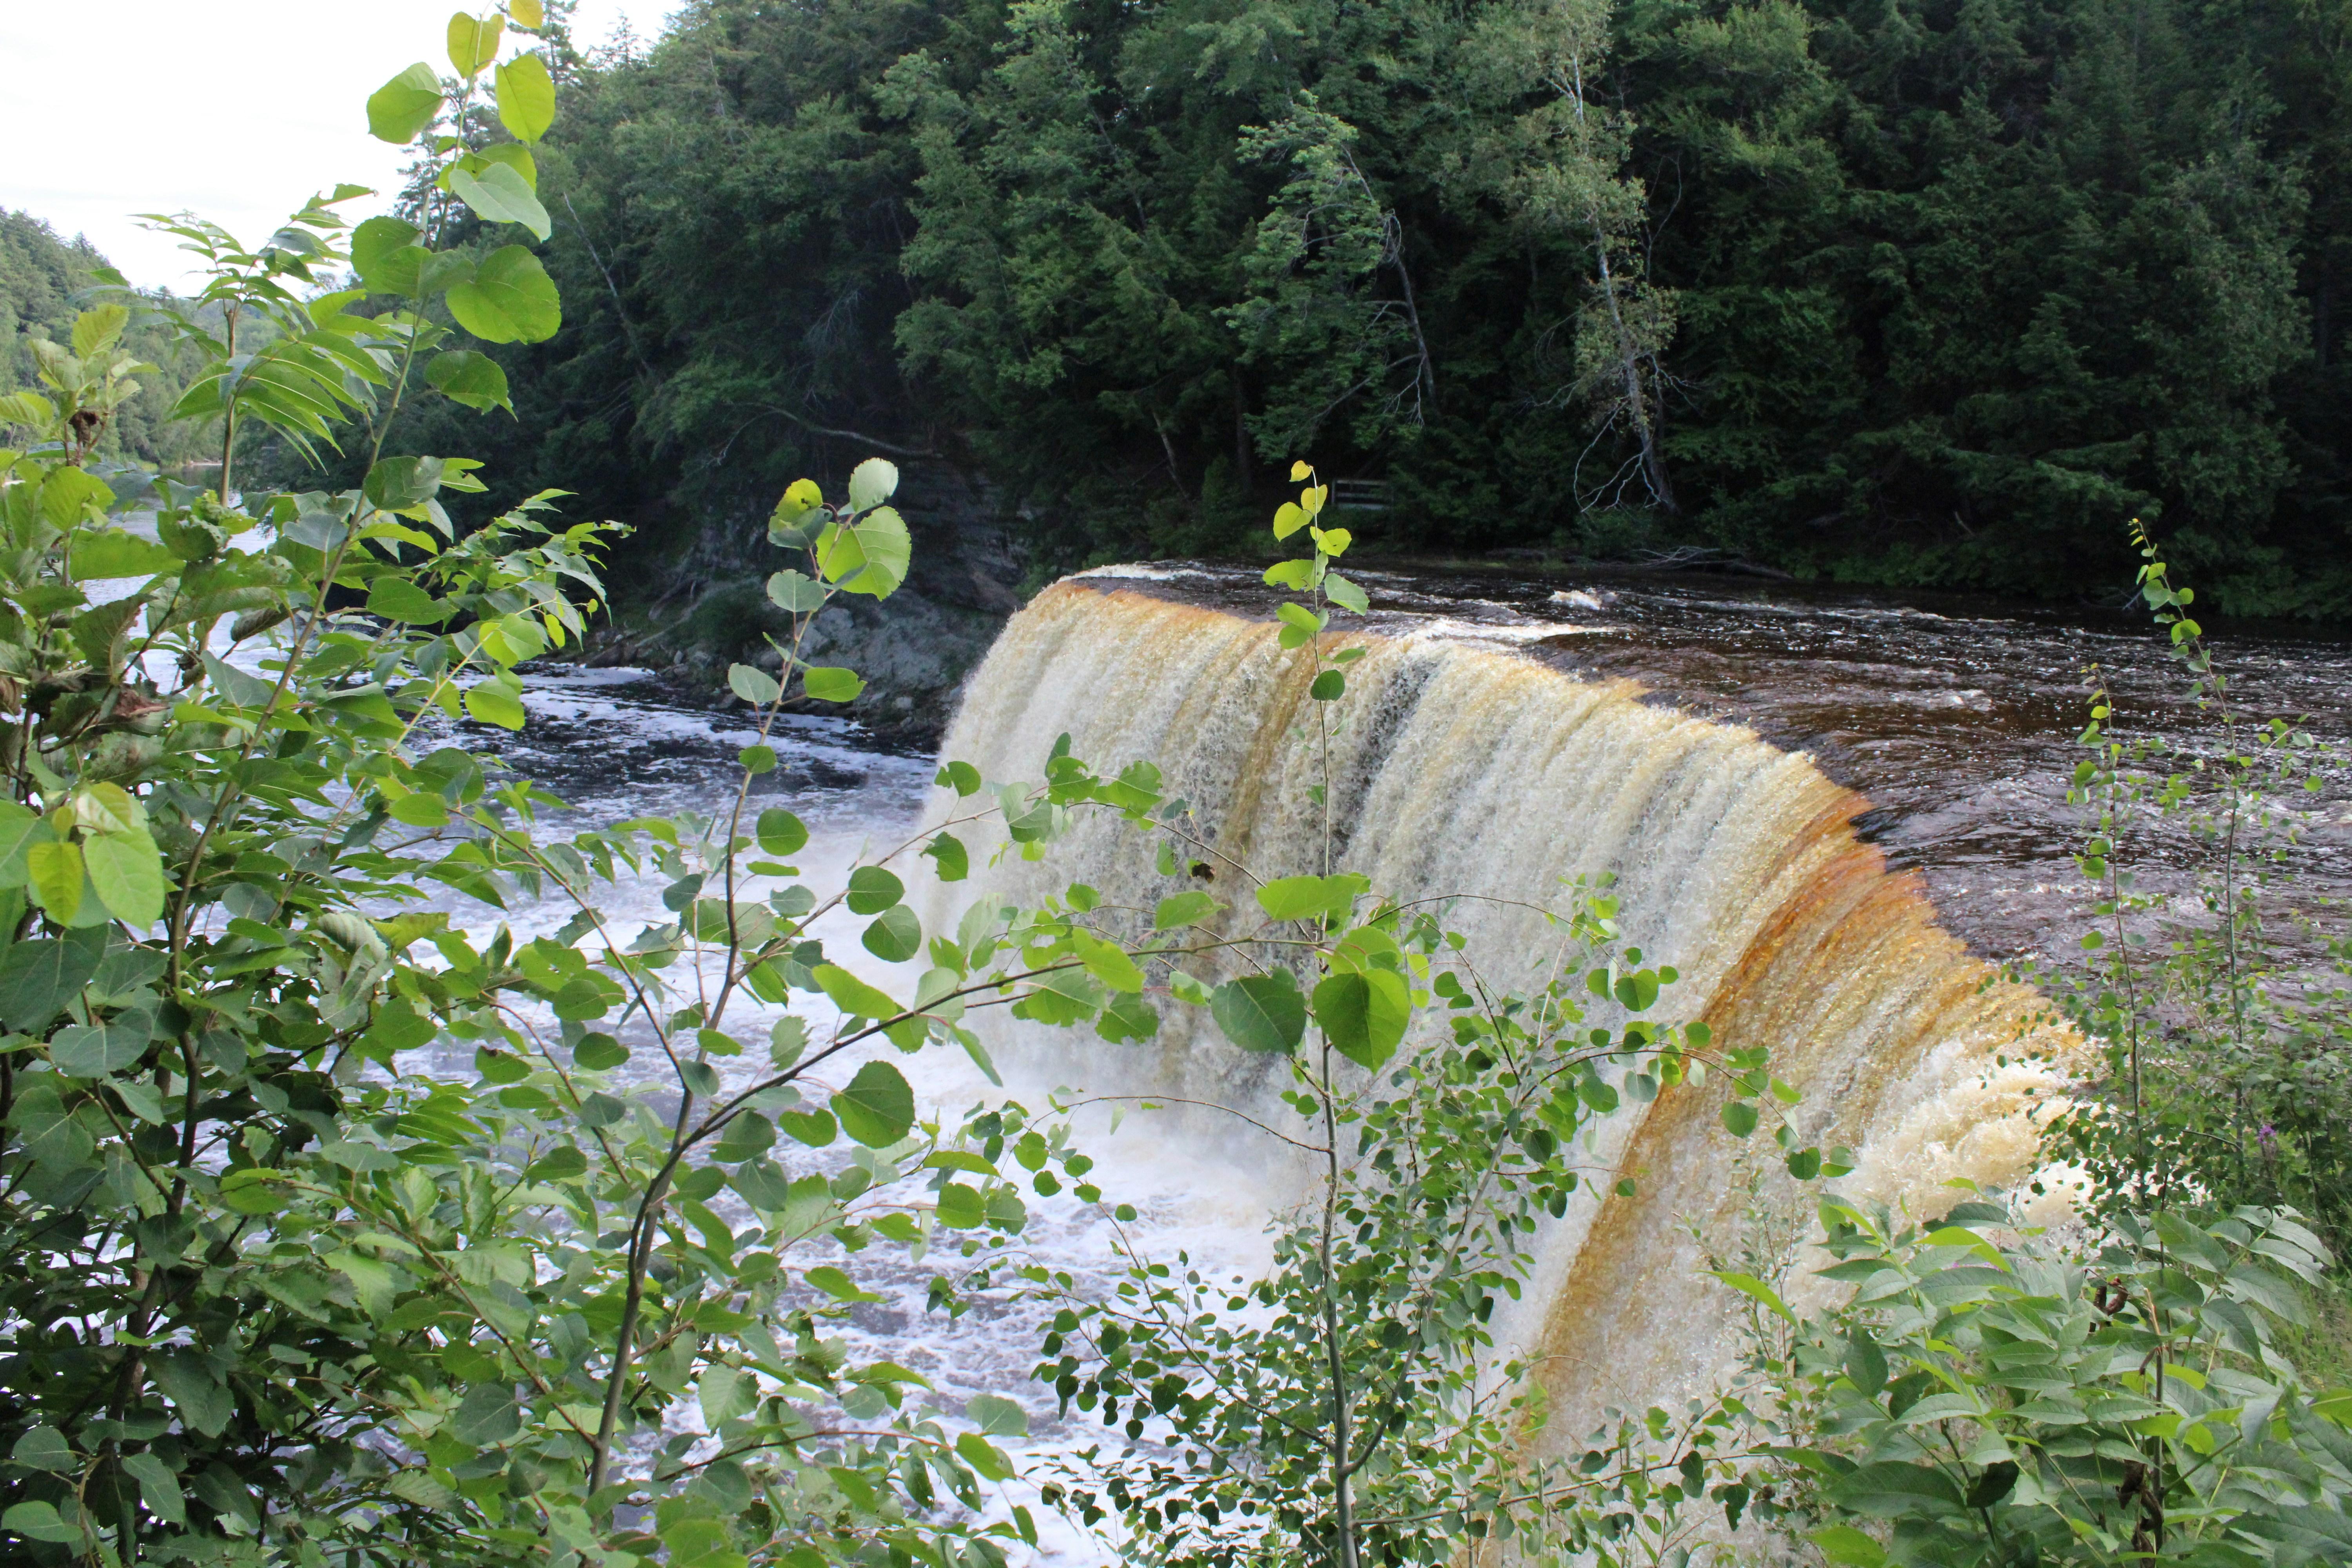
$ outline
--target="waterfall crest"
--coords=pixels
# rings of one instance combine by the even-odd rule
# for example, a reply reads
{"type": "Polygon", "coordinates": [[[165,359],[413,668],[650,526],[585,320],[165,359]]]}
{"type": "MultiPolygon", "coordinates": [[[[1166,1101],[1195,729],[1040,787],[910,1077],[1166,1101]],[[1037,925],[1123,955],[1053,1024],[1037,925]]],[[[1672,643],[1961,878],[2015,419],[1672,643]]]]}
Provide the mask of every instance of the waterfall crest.
{"type": "MultiPolygon", "coordinates": [[[[1564,908],[1570,880],[1612,875],[1625,942],[1681,971],[1657,1016],[1705,1018],[1723,1046],[1769,1045],[1774,1072],[1805,1092],[1792,1116],[1806,1141],[1849,1145],[1861,1159],[1840,1190],[1937,1213],[1958,1195],[1946,1183],[2015,1184],[2035,1158],[2031,1109],[2058,1088],[2070,1038],[2048,1025],[2035,993],[2003,983],[1940,927],[1915,877],[1892,873],[1850,826],[1864,800],[1745,730],[1646,706],[1632,683],[1580,681],[1527,658],[1433,640],[1362,637],[1329,751],[1333,865],[1403,900],[1474,894],[1447,918],[1492,984],[1515,988],[1547,971],[1558,942],[1537,907],[1564,908]]],[[[973,679],[942,751],[995,779],[1035,778],[1058,735],[1097,770],[1150,759],[1202,824],[1212,876],[1228,860],[1266,878],[1323,869],[1324,813],[1308,794],[1324,769],[1305,690],[1310,675],[1266,622],[1079,581],[1045,591],[1008,625],[973,679]]],[[[1591,1157],[1639,1179],[1635,1197],[1588,1201],[1543,1237],[1537,1279],[1501,1334],[1538,1355],[1562,1439],[1586,1431],[1601,1408],[1694,1393],[1728,1363],[1741,1297],[1699,1276],[1703,1244],[1724,1248],[1798,1226],[1787,1178],[1748,1177],[1775,1153],[1762,1135],[1742,1144],[1720,1131],[1717,1097],[1702,1086],[1626,1105],[1602,1127],[1591,1157]]],[[[1146,1047],[1037,1037],[1006,1041],[1002,1061],[1020,1076],[1272,1110],[1273,1065],[1195,1036],[1167,1009],[1160,1037],[1146,1047]]],[[[1037,864],[973,846],[977,890],[1025,901],[1083,879],[1114,903],[1145,906],[1176,889],[1136,836],[1112,824],[1087,823],[1037,864]]],[[[1246,904],[1245,883],[1230,875],[1215,890],[1246,904]]],[[[1237,1157],[1221,1144],[1203,1166],[1237,1157]]]]}

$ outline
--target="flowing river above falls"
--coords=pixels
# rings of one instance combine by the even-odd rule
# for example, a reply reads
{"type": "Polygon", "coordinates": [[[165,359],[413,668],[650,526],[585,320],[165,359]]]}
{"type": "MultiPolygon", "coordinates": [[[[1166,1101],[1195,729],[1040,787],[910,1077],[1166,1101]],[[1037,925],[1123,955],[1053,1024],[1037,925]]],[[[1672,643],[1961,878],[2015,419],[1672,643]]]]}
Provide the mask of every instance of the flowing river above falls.
{"type": "MultiPolygon", "coordinates": [[[[2065,791],[2086,706],[2085,667],[2105,669],[2126,725],[2197,742],[2200,721],[2147,622],[1682,579],[1536,580],[1362,571],[1373,656],[1351,668],[1336,791],[1346,868],[1367,871],[1383,893],[1551,899],[1568,874],[1615,875],[1630,935],[1688,977],[1671,1005],[1737,1042],[1772,1044],[1777,1067],[1807,1090],[1801,1131],[1861,1151],[1855,1190],[1890,1201],[1926,1202],[1949,1178],[2014,1183],[2030,1166],[2033,1107],[2063,1085],[2066,1040],[2031,1023],[2038,999],[1986,971],[2046,945],[2081,902],[2065,791]]],[[[1218,840],[1272,876],[1307,868],[1295,668],[1273,645],[1272,598],[1250,570],[1174,563],[1098,570],[1049,590],[1015,618],[969,688],[947,749],[995,779],[1036,778],[1058,736],[1102,770],[1154,760],[1218,840]]],[[[1729,1355],[1731,1319],[1681,1223],[1736,1230],[1745,1169],[1714,1130],[1711,1101],[1670,1096],[1612,1118],[1599,1155],[1643,1176],[1643,1196],[1575,1209],[1546,1240],[1529,1299],[1499,1332],[1546,1356],[1567,1439],[1605,1404],[1672,1396],[1706,1382],[1729,1355]]],[[[727,806],[751,731],[741,715],[678,706],[633,671],[555,668],[530,678],[530,722],[514,736],[468,726],[456,739],[569,802],[550,828],[727,806]]],[[[1137,1202],[1155,1251],[1241,1269],[1263,1258],[1265,1220],[1297,1174],[1201,1117],[1163,1112],[1088,1129],[1108,1199],[1137,1202]]],[[[898,1058],[929,1107],[953,1112],[1003,1092],[1034,1102],[1054,1086],[1216,1100],[1272,1114],[1268,1070],[1174,1022],[1147,1047],[1039,1038],[1000,1026],[991,1038],[1005,1090],[957,1055],[898,1058]]],[[[814,884],[911,839],[933,813],[932,759],[874,745],[845,721],[787,717],[752,806],[789,805],[814,833],[801,863],[814,884]]],[[[1029,1313],[975,1313],[953,1324],[921,1310],[926,1268],[886,1268],[877,1249],[857,1261],[861,1282],[892,1299],[856,1310],[854,1337],[933,1379],[950,1407],[983,1390],[1020,1398],[1046,1446],[1087,1442],[1025,1379],[1038,1336],[1029,1313]]],[[[929,927],[982,894],[1030,899],[1077,879],[1140,903],[1167,890],[1133,841],[1086,828],[1038,866],[988,869],[976,845],[971,883],[940,889],[910,855],[897,862],[929,927]]],[[[2336,645],[2243,637],[2220,645],[2248,711],[2312,714],[2324,733],[2341,734],[2352,696],[2352,653],[2336,645]]],[[[1065,1200],[1037,1207],[1029,1240],[1049,1261],[1091,1278],[1109,1263],[1105,1223],[1065,1200]]],[[[2344,892],[2352,834],[2335,802],[2305,822],[2307,886],[2344,892]]],[[[618,932],[667,918],[656,879],[615,889],[604,910],[618,932]]],[[[1472,910],[1466,928],[1497,953],[1534,945],[1531,928],[1472,910]]],[[[822,934],[832,955],[886,981],[846,922],[822,934]]],[[[506,917],[521,938],[557,929],[570,910],[518,904],[506,917]]],[[[459,922],[487,935],[496,911],[440,899],[459,922]]],[[[1048,1539],[1047,1559],[1079,1561],[1087,1546],[1066,1531],[1048,1539]]]]}

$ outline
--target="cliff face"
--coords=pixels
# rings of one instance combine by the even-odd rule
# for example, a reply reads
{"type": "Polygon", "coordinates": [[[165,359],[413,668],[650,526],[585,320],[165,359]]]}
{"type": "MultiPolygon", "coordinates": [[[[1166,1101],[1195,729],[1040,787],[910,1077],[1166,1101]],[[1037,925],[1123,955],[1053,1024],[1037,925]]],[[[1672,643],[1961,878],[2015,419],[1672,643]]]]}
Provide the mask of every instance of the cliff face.
{"type": "MultiPolygon", "coordinates": [[[[904,462],[895,504],[914,536],[914,559],[908,583],[887,601],[845,597],[818,617],[802,654],[811,661],[852,667],[867,683],[847,712],[884,737],[914,745],[935,742],[951,718],[960,687],[1022,601],[1018,586],[1029,564],[999,491],[942,462],[904,462]]],[[[682,690],[731,704],[725,671],[735,661],[776,670],[782,659],[767,639],[787,639],[790,621],[764,595],[766,577],[793,563],[766,541],[764,518],[745,514],[704,522],[687,550],[640,583],[614,582],[617,615],[589,649],[591,663],[647,665],[682,690]]],[[[823,704],[816,710],[839,714],[839,705],[823,704]]]]}

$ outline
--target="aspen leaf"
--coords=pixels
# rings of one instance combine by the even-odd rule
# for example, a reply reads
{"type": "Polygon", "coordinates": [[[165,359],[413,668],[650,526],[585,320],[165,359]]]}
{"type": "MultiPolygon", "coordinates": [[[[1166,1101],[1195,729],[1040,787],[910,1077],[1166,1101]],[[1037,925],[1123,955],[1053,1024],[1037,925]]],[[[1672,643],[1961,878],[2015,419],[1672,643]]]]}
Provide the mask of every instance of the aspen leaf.
{"type": "Polygon", "coordinates": [[[895,1017],[905,1010],[888,995],[836,965],[820,964],[812,973],[818,988],[845,1013],[853,1016],[877,1019],[895,1017]]]}
{"type": "Polygon", "coordinates": [[[756,708],[762,708],[774,701],[781,694],[781,687],[772,676],[752,665],[736,663],[730,667],[728,679],[730,688],[737,697],[756,708]]]}
{"type": "Polygon", "coordinates": [[[807,844],[809,836],[806,826],[795,814],[782,808],[768,808],[761,813],[757,820],[755,832],[760,847],[768,854],[780,857],[792,856],[807,844]]]}
{"type": "Polygon", "coordinates": [[[899,877],[879,866],[861,866],[852,871],[846,882],[846,903],[850,912],[859,915],[874,915],[899,902],[904,895],[904,885],[899,877]]]}
{"type": "Polygon", "coordinates": [[[911,541],[903,520],[892,508],[879,506],[852,522],[829,524],[819,537],[815,554],[821,576],[847,592],[885,599],[902,584],[911,561],[911,541]]]}
{"type": "Polygon", "coordinates": [[[895,465],[881,458],[868,458],[859,463],[853,472],[848,485],[847,499],[852,510],[864,511],[879,506],[894,494],[899,479],[898,470],[895,465]]]}
{"type": "Polygon", "coordinates": [[[1368,970],[1359,973],[1331,974],[1318,984],[1314,993],[1314,1015],[1336,1049],[1360,1067],[1376,1070],[1391,1057],[1403,1037],[1412,1009],[1408,989],[1402,976],[1387,970],[1368,970]]]}
{"type": "Polygon", "coordinates": [[[1296,979],[1286,970],[1270,974],[1248,977],[1218,985],[1211,995],[1211,1015],[1225,1037],[1239,1048],[1255,1053],[1286,1053],[1295,1050],[1303,1038],[1307,1016],[1306,998],[1297,990],[1296,979]]]}
{"type": "Polygon", "coordinates": [[[836,667],[811,667],[803,671],[803,692],[810,698],[818,700],[840,703],[851,701],[863,691],[865,684],[863,679],[848,668],[836,667]]]}
{"type": "Polygon", "coordinates": [[[914,1121],[914,1102],[910,1088],[896,1068],[885,1062],[869,1062],[861,1068],[847,1087],[831,1098],[830,1106],[843,1131],[860,1144],[874,1148],[887,1147],[904,1138],[914,1121]]]}

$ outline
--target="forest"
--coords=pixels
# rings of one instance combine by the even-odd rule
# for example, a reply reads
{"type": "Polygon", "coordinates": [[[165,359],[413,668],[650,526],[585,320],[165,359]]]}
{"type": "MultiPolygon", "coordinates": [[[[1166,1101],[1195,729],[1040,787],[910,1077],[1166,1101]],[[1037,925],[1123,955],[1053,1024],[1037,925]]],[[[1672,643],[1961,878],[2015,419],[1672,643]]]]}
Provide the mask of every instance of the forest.
{"type": "Polygon", "coordinates": [[[538,152],[562,184],[547,259],[570,304],[553,342],[498,353],[529,417],[499,428],[499,461],[583,490],[600,511],[656,523],[652,547],[719,516],[754,521],[777,484],[870,451],[948,463],[976,480],[1048,564],[1234,549],[1293,457],[1334,476],[1370,548],[1440,556],[1511,548],[1598,559],[1744,561],[1811,578],[2069,598],[2127,587],[2125,524],[2143,519],[2223,612],[2327,617],[2344,602],[2347,405],[2336,295],[2352,237],[2352,24],[2340,6],[2177,0],[1626,0],[1444,5],[1416,0],[1172,0],[1148,5],[933,0],[786,5],[699,0],[656,43],[560,62],[572,111],[538,152]]]}

